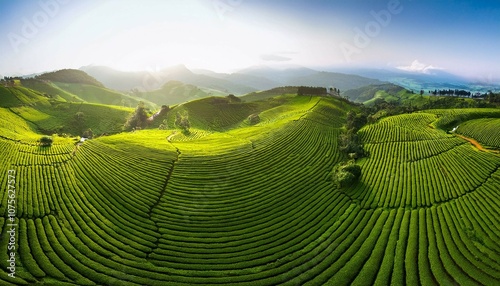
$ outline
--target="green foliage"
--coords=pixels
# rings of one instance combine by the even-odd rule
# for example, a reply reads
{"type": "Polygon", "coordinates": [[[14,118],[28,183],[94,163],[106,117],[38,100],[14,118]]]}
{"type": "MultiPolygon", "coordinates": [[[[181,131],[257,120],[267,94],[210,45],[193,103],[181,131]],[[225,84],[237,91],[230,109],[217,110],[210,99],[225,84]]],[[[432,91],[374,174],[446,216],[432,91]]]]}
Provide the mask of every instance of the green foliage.
{"type": "MultiPolygon", "coordinates": [[[[500,276],[500,262],[498,233],[499,207],[500,158],[494,154],[474,151],[465,141],[431,126],[443,112],[404,114],[383,118],[358,130],[355,134],[371,156],[357,162],[341,163],[344,158],[337,145],[349,110],[359,111],[357,107],[335,98],[297,96],[268,102],[242,103],[214,105],[208,100],[187,103],[173,108],[161,122],[174,125],[177,112],[181,115],[186,114],[202,128],[190,127],[190,134],[153,129],[96,138],[79,146],[55,136],[52,148],[42,148],[32,140],[6,138],[9,125],[28,123],[8,108],[0,109],[0,173],[7,174],[9,169],[15,169],[16,176],[19,260],[19,277],[11,283],[63,285],[281,285],[399,285],[412,284],[473,285],[496,285],[500,276]],[[334,165],[343,189],[332,193],[330,175],[334,165]],[[211,118],[221,118],[220,126],[230,126],[222,132],[213,131],[207,123],[211,118]],[[258,111],[261,123],[250,127],[243,120],[258,111]],[[256,110],[241,117],[238,112],[250,107],[256,110]]],[[[95,105],[61,103],[64,109],[52,108],[71,118],[83,111],[86,124],[131,113],[128,109],[95,105]]],[[[7,202],[0,206],[0,249],[8,249],[7,202]]],[[[19,114],[42,122],[53,117],[48,107],[43,113],[30,113],[31,109],[17,109],[19,114]]],[[[6,269],[8,251],[0,252],[0,265],[6,269]]],[[[28,134],[30,128],[12,127],[28,134]]]]}
{"type": "Polygon", "coordinates": [[[336,175],[336,182],[337,182],[339,187],[342,188],[352,185],[355,182],[356,178],[352,173],[345,171],[339,171],[336,175]]]}
{"type": "Polygon", "coordinates": [[[117,91],[111,90],[103,87],[78,83],[66,83],[54,82],[53,84],[58,88],[74,95],[76,95],[67,101],[73,102],[77,102],[81,100],[91,103],[111,105],[128,107],[133,106],[138,104],[142,101],[144,105],[150,108],[156,107],[156,105],[150,102],[140,98],[136,98],[126,94],[121,93],[117,91]]]}
{"type": "Polygon", "coordinates": [[[148,115],[147,114],[146,108],[143,102],[140,102],[136,108],[134,112],[129,118],[126,123],[125,122],[124,128],[126,131],[130,131],[138,129],[143,129],[147,124],[148,115]]]}
{"type": "Polygon", "coordinates": [[[348,187],[352,185],[357,181],[361,174],[361,166],[354,164],[356,163],[352,160],[345,163],[335,167],[333,171],[332,178],[333,180],[339,188],[344,188],[348,187]]]}
{"type": "Polygon", "coordinates": [[[252,102],[261,100],[272,99],[278,96],[287,95],[289,95],[293,96],[297,95],[298,89],[298,87],[294,86],[286,86],[284,87],[279,87],[264,91],[259,91],[250,93],[240,97],[243,101],[248,102],[252,102]]]}
{"type": "Polygon", "coordinates": [[[35,90],[47,95],[51,99],[58,101],[77,102],[83,102],[84,100],[80,98],[76,95],[64,90],[60,88],[55,84],[49,81],[34,79],[22,79],[22,85],[33,90],[35,90]]]}
{"type": "Polygon", "coordinates": [[[98,81],[94,78],[82,71],[73,69],[65,69],[57,71],[45,73],[36,77],[36,79],[40,80],[56,82],[67,83],[73,83],[90,85],[98,87],[104,87],[103,84],[98,81]]]}
{"type": "Polygon", "coordinates": [[[89,128],[87,129],[83,132],[82,137],[90,139],[92,139],[94,135],[92,130],[93,129],[89,128]]]}
{"type": "Polygon", "coordinates": [[[500,118],[483,118],[481,119],[476,119],[467,121],[462,123],[456,131],[458,133],[474,139],[487,146],[495,148],[500,149],[500,118]]]}
{"type": "Polygon", "coordinates": [[[357,134],[357,131],[363,127],[367,122],[367,118],[365,114],[357,114],[352,110],[347,113],[347,114],[345,130],[339,138],[339,148],[341,152],[342,152],[352,159],[362,158],[365,154],[362,143],[357,134]]]}
{"type": "Polygon", "coordinates": [[[256,113],[254,114],[249,115],[247,119],[250,125],[254,125],[259,123],[260,121],[260,119],[259,114],[256,113]]]}
{"type": "Polygon", "coordinates": [[[179,128],[183,130],[183,132],[188,133],[189,133],[189,129],[191,126],[189,121],[189,117],[187,113],[186,113],[182,115],[178,112],[176,114],[175,125],[179,128]]]}
{"type": "Polygon", "coordinates": [[[227,96],[227,100],[228,99],[230,103],[237,103],[241,102],[241,100],[238,96],[237,98],[234,94],[230,94],[227,96]]]}
{"type": "Polygon", "coordinates": [[[489,92],[485,98],[490,104],[493,104],[497,106],[500,105],[500,93],[495,93],[489,92]]]}
{"type": "Polygon", "coordinates": [[[352,161],[351,163],[344,165],[341,167],[341,171],[347,172],[351,173],[354,177],[356,179],[357,177],[358,179],[361,174],[361,168],[360,166],[355,164],[352,161]]]}
{"type": "Polygon", "coordinates": [[[51,146],[53,142],[53,138],[50,136],[42,136],[39,140],[41,146],[51,146]]]}
{"type": "Polygon", "coordinates": [[[21,117],[17,115],[9,109],[4,108],[0,108],[0,135],[4,138],[8,138],[12,140],[15,140],[31,138],[36,138],[37,141],[39,136],[36,133],[36,128],[33,124],[29,123],[21,117]]]}
{"type": "Polygon", "coordinates": [[[299,86],[297,90],[297,95],[301,96],[304,95],[326,95],[326,88],[322,87],[315,87],[299,86]]]}
{"type": "Polygon", "coordinates": [[[382,84],[378,85],[371,85],[365,86],[355,89],[348,90],[342,93],[342,95],[347,97],[351,101],[362,103],[367,102],[377,97],[377,96],[381,96],[379,92],[384,91],[386,95],[393,95],[395,96],[400,94],[404,89],[404,88],[397,85],[391,84],[382,84]]]}

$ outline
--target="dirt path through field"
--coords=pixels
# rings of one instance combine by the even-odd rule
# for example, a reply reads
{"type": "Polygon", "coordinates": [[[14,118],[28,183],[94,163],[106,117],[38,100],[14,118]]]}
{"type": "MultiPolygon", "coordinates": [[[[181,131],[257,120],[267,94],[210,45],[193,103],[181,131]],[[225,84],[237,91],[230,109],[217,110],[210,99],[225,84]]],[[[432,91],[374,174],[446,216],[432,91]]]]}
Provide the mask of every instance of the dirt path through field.
{"type": "Polygon", "coordinates": [[[459,137],[465,140],[466,140],[475,146],[478,150],[486,152],[492,152],[490,153],[500,154],[500,151],[487,149],[482,146],[477,140],[463,136],[464,135],[455,134],[459,137]]]}
{"type": "Polygon", "coordinates": [[[170,142],[171,142],[171,138],[177,134],[177,132],[175,131],[167,137],[167,141],[170,142]]]}

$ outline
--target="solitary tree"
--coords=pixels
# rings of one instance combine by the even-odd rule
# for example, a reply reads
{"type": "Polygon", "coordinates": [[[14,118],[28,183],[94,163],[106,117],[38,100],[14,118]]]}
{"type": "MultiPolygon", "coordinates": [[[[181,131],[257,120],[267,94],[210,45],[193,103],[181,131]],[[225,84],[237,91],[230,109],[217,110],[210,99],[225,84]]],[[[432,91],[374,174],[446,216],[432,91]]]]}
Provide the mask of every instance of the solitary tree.
{"type": "Polygon", "coordinates": [[[190,124],[189,119],[187,114],[182,115],[178,112],[177,111],[176,116],[175,125],[179,128],[181,128],[185,133],[189,133],[190,124]]]}
{"type": "Polygon", "coordinates": [[[227,97],[229,100],[229,102],[241,102],[241,99],[237,97],[233,94],[229,94],[227,97]]]}
{"type": "Polygon", "coordinates": [[[144,128],[147,122],[147,118],[148,118],[145,106],[143,102],[141,100],[138,105],[135,111],[125,124],[124,128],[128,131],[138,128],[144,128]]]}
{"type": "Polygon", "coordinates": [[[256,114],[252,114],[247,117],[247,119],[250,125],[254,125],[260,122],[260,118],[258,113],[254,113],[256,114]]]}
{"type": "Polygon", "coordinates": [[[92,139],[93,137],[93,132],[91,128],[88,128],[84,133],[83,131],[82,137],[89,138],[87,139],[92,139]]]}
{"type": "Polygon", "coordinates": [[[39,141],[41,146],[51,146],[53,142],[53,138],[50,136],[44,136],[39,139],[39,141]]]}

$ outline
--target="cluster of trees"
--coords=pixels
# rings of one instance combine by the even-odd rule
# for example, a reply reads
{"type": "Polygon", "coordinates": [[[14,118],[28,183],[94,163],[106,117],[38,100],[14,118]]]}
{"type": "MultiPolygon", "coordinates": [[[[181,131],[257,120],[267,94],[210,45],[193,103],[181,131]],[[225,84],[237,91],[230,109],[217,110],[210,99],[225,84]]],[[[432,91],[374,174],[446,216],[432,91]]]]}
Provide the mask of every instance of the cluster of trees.
{"type": "Polygon", "coordinates": [[[41,146],[51,146],[53,142],[53,138],[50,136],[42,136],[39,140],[41,146]]]}
{"type": "Polygon", "coordinates": [[[298,87],[296,86],[286,86],[282,87],[277,87],[266,91],[266,93],[279,95],[286,94],[297,94],[298,92],[298,87]]]}
{"type": "Polygon", "coordinates": [[[233,94],[229,94],[228,96],[224,97],[215,97],[212,99],[212,103],[215,104],[224,104],[235,103],[239,103],[241,102],[241,98],[238,97],[233,94]]]}
{"type": "Polygon", "coordinates": [[[143,128],[146,126],[148,117],[146,108],[144,102],[141,101],[132,115],[127,121],[124,126],[125,131],[130,131],[143,128]]]}
{"type": "Polygon", "coordinates": [[[419,102],[414,102],[411,100],[407,100],[388,102],[381,98],[376,99],[372,107],[362,106],[363,113],[367,115],[367,123],[373,123],[382,116],[388,116],[406,113],[410,113],[421,110],[432,109],[463,108],[476,108],[495,107],[500,104],[500,94],[495,94],[491,93],[483,100],[479,100],[467,99],[450,96],[434,97],[430,97],[426,100],[419,102]]]}
{"type": "MultiPolygon", "coordinates": [[[[462,90],[455,89],[455,90],[450,89],[446,90],[445,89],[441,90],[437,90],[437,89],[433,91],[429,91],[429,94],[435,95],[446,96],[456,96],[467,97],[471,97],[472,93],[470,91],[462,90]]],[[[421,94],[423,94],[423,90],[422,89],[421,94]]]]}
{"type": "Polygon", "coordinates": [[[229,94],[226,98],[228,99],[229,103],[237,103],[241,102],[241,98],[236,97],[234,94],[229,94]]]}
{"type": "Polygon", "coordinates": [[[188,114],[186,113],[182,115],[181,113],[177,112],[176,115],[175,126],[183,130],[181,131],[184,133],[189,134],[190,124],[188,114]]]}
{"type": "Polygon", "coordinates": [[[329,92],[331,95],[340,96],[340,92],[341,93],[340,89],[334,88],[331,87],[329,90],[329,92]]]}
{"type": "Polygon", "coordinates": [[[88,128],[83,132],[82,137],[90,139],[94,138],[93,137],[93,132],[91,128],[88,128]]]}
{"type": "Polygon", "coordinates": [[[325,95],[326,93],[326,88],[322,87],[313,87],[303,86],[299,86],[297,90],[297,94],[300,95],[325,95]]]}
{"type": "Polygon", "coordinates": [[[491,104],[496,104],[496,105],[500,104],[500,93],[496,93],[489,92],[489,93],[485,95],[485,100],[491,104]]]}
{"type": "Polygon", "coordinates": [[[16,86],[20,85],[21,81],[21,77],[8,77],[6,76],[2,79],[0,79],[0,84],[4,85],[9,87],[16,86]]]}
{"type": "Polygon", "coordinates": [[[247,117],[247,119],[250,125],[254,125],[260,122],[260,118],[258,113],[254,113],[256,114],[252,114],[247,117]]]}
{"type": "Polygon", "coordinates": [[[335,168],[332,174],[332,178],[339,188],[343,188],[351,185],[358,180],[361,174],[361,167],[355,164],[354,160],[351,160],[335,168]]]}
{"type": "Polygon", "coordinates": [[[81,134],[84,132],[85,128],[85,115],[83,112],[79,111],[74,114],[71,124],[75,128],[77,133],[80,134],[81,134]]]}
{"type": "Polygon", "coordinates": [[[361,141],[358,136],[357,131],[367,123],[367,114],[362,112],[358,114],[351,110],[347,115],[346,130],[340,135],[339,140],[339,150],[352,159],[356,159],[365,156],[365,152],[361,141]]]}

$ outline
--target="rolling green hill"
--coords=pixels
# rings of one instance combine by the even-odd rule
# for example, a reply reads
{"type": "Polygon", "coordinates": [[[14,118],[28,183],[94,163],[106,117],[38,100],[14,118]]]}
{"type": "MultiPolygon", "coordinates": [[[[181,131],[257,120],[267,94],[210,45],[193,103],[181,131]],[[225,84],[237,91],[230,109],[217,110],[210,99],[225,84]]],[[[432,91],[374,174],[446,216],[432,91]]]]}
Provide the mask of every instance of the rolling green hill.
{"type": "Polygon", "coordinates": [[[140,101],[144,102],[148,108],[155,109],[159,106],[151,102],[146,99],[126,94],[106,88],[103,84],[98,81],[84,72],[79,70],[65,69],[57,71],[46,73],[39,75],[34,78],[24,79],[21,82],[22,85],[30,89],[38,91],[48,98],[59,101],[63,100],[69,102],[82,102],[111,105],[127,107],[136,107],[140,101]]]}
{"type": "Polygon", "coordinates": [[[380,91],[384,91],[386,94],[390,94],[395,95],[405,90],[405,89],[399,86],[392,84],[387,83],[387,84],[370,85],[361,87],[360,88],[348,90],[342,93],[342,96],[345,96],[351,100],[351,101],[363,103],[377,97],[377,96],[380,91]]]}
{"type": "MultiPolygon", "coordinates": [[[[17,202],[15,207],[16,237],[16,279],[8,276],[9,252],[0,251],[0,284],[83,285],[462,285],[497,285],[500,278],[499,212],[500,158],[496,153],[480,150],[446,129],[450,124],[483,118],[497,118],[498,109],[429,110],[386,117],[361,128],[357,133],[369,155],[356,162],[362,167],[359,181],[339,189],[332,179],[332,169],[346,159],[339,149],[339,138],[343,135],[348,111],[358,111],[359,107],[333,97],[283,95],[271,100],[236,103],[223,98],[208,98],[177,105],[167,113],[167,130],[149,129],[92,139],[77,147],[70,142],[43,147],[12,139],[8,136],[0,137],[0,172],[5,174],[14,169],[17,202]],[[177,112],[187,114],[191,123],[190,133],[183,133],[172,124],[177,112]],[[261,121],[253,125],[246,123],[246,115],[258,112],[261,121]]],[[[9,241],[9,206],[0,203],[0,248],[7,249],[9,241]]],[[[19,123],[18,134],[34,132],[30,125],[6,108],[0,109],[19,123]]],[[[42,118],[43,114],[26,110],[24,117],[42,118]]],[[[6,174],[0,181],[6,186],[9,178],[6,174]]],[[[103,121],[109,111],[99,110],[103,121]]],[[[3,192],[2,201],[8,201],[8,192],[3,192]]],[[[71,107],[85,104],[60,103],[71,107]]],[[[0,133],[6,129],[0,120],[0,133]]]]}
{"type": "Polygon", "coordinates": [[[298,87],[295,87],[291,86],[289,87],[279,87],[264,91],[254,92],[245,95],[240,97],[243,100],[249,102],[262,100],[272,98],[280,95],[289,94],[294,94],[296,95],[298,91],[298,87]]]}
{"type": "Polygon", "coordinates": [[[181,82],[177,81],[170,81],[165,83],[161,88],[153,91],[145,92],[137,92],[137,96],[146,100],[154,103],[158,105],[170,105],[177,104],[192,100],[203,98],[210,96],[207,92],[193,85],[185,84],[181,82]]]}
{"type": "Polygon", "coordinates": [[[478,140],[478,141],[486,146],[498,149],[500,149],[500,118],[481,118],[483,119],[478,119],[467,121],[464,124],[460,125],[457,131],[459,133],[478,140]]]}
{"type": "Polygon", "coordinates": [[[104,87],[104,85],[86,73],[82,71],[73,69],[64,69],[60,70],[46,73],[36,76],[36,79],[44,81],[58,82],[63,83],[72,83],[90,85],[98,87],[104,87]]]}
{"type": "Polygon", "coordinates": [[[132,108],[80,102],[67,102],[63,100],[58,100],[34,90],[24,87],[0,87],[0,107],[4,108],[4,111],[14,115],[8,115],[12,118],[20,118],[29,123],[31,129],[36,132],[50,135],[55,133],[60,134],[81,135],[83,131],[89,128],[93,130],[96,135],[107,133],[116,133],[121,131],[124,124],[128,117],[133,112],[132,108]]]}
{"type": "Polygon", "coordinates": [[[35,79],[23,79],[21,82],[22,85],[33,90],[35,90],[47,95],[56,100],[63,100],[69,102],[81,102],[85,101],[76,95],[64,90],[60,88],[52,82],[35,79]]]}
{"type": "Polygon", "coordinates": [[[135,107],[141,101],[151,108],[155,108],[157,106],[155,104],[143,99],[138,98],[105,88],[96,86],[83,84],[65,83],[54,82],[54,85],[63,90],[76,95],[80,98],[86,102],[90,103],[94,103],[110,105],[131,107],[135,107]]]}

